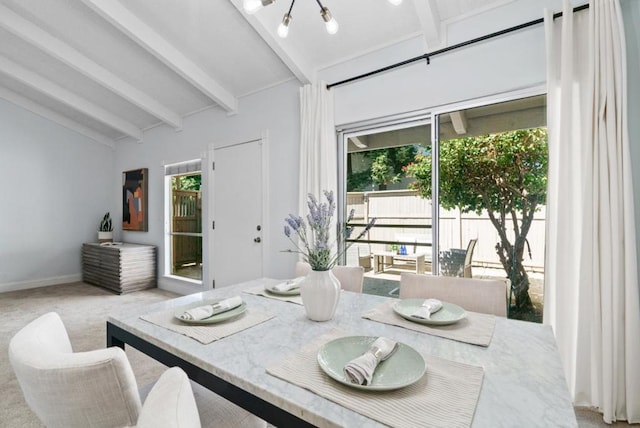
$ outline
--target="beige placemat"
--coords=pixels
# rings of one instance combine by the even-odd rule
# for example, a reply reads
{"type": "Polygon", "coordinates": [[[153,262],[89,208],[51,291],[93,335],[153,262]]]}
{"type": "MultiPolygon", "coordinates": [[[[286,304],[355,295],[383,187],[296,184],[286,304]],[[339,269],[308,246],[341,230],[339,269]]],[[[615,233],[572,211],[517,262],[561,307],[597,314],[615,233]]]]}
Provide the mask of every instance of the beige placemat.
{"type": "Polygon", "coordinates": [[[484,373],[483,368],[450,361],[431,356],[424,355],[427,367],[425,375],[415,384],[393,391],[367,392],[345,386],[328,377],[317,364],[317,352],[322,345],[336,338],[348,335],[343,330],[334,329],[304,346],[301,350],[275,365],[266,369],[272,375],[309,390],[325,398],[388,426],[408,428],[443,427],[441,428],[467,427],[471,425],[482,385],[484,373]]]}
{"type": "Polygon", "coordinates": [[[303,305],[302,299],[300,295],[285,296],[281,295],[276,295],[265,291],[263,286],[257,286],[259,287],[250,288],[243,291],[249,294],[262,296],[273,299],[278,300],[289,302],[301,305],[303,305]]]}
{"type": "Polygon", "coordinates": [[[392,306],[398,301],[395,300],[376,307],[364,313],[362,317],[371,320],[402,327],[408,329],[441,337],[476,345],[488,347],[490,343],[494,332],[496,320],[494,315],[484,314],[466,311],[466,318],[454,324],[442,326],[430,326],[409,321],[403,318],[394,312],[392,306]]]}
{"type": "Polygon", "coordinates": [[[248,308],[246,312],[237,317],[227,321],[215,324],[197,325],[189,325],[175,318],[174,314],[180,308],[175,308],[170,310],[148,314],[140,317],[141,319],[192,338],[204,344],[208,344],[257,325],[275,317],[275,315],[248,308]]]}

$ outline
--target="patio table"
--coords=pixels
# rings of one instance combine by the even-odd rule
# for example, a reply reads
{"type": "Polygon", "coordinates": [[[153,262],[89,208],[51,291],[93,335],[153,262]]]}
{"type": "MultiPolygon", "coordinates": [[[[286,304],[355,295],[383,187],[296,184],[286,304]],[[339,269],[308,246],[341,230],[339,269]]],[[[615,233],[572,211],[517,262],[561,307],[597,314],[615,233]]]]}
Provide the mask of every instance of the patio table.
{"type": "Polygon", "coordinates": [[[246,293],[242,291],[282,280],[260,279],[226,287],[181,297],[163,302],[124,310],[109,317],[107,323],[107,345],[124,347],[126,343],[170,367],[176,365],[183,368],[191,379],[234,402],[276,426],[377,427],[382,424],[342,405],[267,373],[267,368],[278,364],[317,338],[339,328],[351,335],[385,336],[409,345],[425,356],[483,368],[484,376],[471,427],[511,427],[516,426],[539,427],[576,427],[577,423],[566,384],[554,337],[549,326],[497,317],[493,337],[488,347],[474,345],[362,318],[362,314],[390,300],[386,297],[352,293],[343,291],[335,317],[328,322],[314,322],[307,319],[302,305],[246,293]],[[141,316],[174,309],[205,299],[233,297],[240,294],[249,309],[274,315],[271,319],[205,345],[187,336],[144,320],[141,316]]]}

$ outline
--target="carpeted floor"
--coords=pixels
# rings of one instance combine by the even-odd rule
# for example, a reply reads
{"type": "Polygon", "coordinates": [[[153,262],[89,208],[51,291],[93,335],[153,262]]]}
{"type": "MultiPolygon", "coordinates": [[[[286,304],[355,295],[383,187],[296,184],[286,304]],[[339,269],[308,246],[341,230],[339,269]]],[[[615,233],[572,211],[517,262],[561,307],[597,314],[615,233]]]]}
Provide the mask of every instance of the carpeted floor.
{"type": "MultiPolygon", "coordinates": [[[[0,427],[15,428],[43,427],[25,403],[20,389],[9,363],[7,356],[8,343],[11,337],[23,326],[40,315],[50,311],[55,311],[59,313],[69,333],[72,345],[75,351],[85,351],[104,347],[106,334],[105,325],[108,314],[124,309],[176,297],[173,293],[157,289],[151,289],[123,295],[116,295],[101,288],[82,283],[73,283],[0,294],[0,312],[3,316],[0,332],[0,380],[2,387],[2,399],[0,403],[0,427]]],[[[127,346],[126,352],[134,371],[139,387],[155,381],[166,368],[152,359],[127,346]]],[[[612,426],[629,426],[625,423],[607,425],[603,423],[601,415],[588,409],[576,409],[579,427],[590,428],[612,426]]],[[[366,293],[387,295],[393,284],[382,282],[365,287],[366,293]]]]}

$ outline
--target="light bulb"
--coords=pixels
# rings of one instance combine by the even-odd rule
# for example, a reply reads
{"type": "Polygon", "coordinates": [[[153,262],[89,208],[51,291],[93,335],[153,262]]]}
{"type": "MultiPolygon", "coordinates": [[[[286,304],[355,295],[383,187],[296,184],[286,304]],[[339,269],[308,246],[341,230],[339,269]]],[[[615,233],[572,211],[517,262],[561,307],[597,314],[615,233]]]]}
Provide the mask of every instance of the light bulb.
{"type": "Polygon", "coordinates": [[[324,21],[325,21],[326,29],[329,34],[334,34],[338,32],[339,26],[337,22],[333,17],[328,9],[328,8],[325,7],[321,9],[321,15],[324,21]]]}
{"type": "Polygon", "coordinates": [[[254,14],[263,7],[272,4],[276,0],[243,0],[243,8],[247,14],[254,14]]]}
{"type": "Polygon", "coordinates": [[[397,6],[401,4],[402,2],[402,0],[388,0],[388,2],[395,6],[397,6]]]}
{"type": "Polygon", "coordinates": [[[255,13],[263,7],[262,1],[260,0],[244,0],[243,5],[244,11],[248,14],[253,14],[255,13]]]}
{"type": "Polygon", "coordinates": [[[288,13],[286,14],[285,14],[282,21],[278,27],[277,32],[278,36],[282,38],[286,38],[288,34],[289,30],[289,25],[291,21],[291,17],[288,13]]]}
{"type": "Polygon", "coordinates": [[[324,25],[326,25],[326,29],[329,34],[336,34],[339,28],[338,22],[334,19],[336,18],[332,18],[324,25]]]}

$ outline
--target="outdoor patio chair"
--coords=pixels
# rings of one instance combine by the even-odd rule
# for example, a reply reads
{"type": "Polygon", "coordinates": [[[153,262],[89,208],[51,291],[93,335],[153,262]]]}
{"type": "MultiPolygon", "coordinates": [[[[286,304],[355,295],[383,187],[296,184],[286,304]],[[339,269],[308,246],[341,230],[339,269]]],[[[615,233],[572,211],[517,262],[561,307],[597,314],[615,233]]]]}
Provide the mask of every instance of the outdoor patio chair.
{"type": "Polygon", "coordinates": [[[444,250],[440,252],[440,270],[443,275],[448,276],[461,276],[467,278],[472,278],[472,259],[475,247],[477,243],[477,239],[470,239],[466,250],[462,249],[452,248],[448,250],[444,250]]]}
{"type": "MultiPolygon", "coordinates": [[[[362,293],[364,280],[364,268],[360,266],[334,266],[332,271],[336,278],[340,281],[341,287],[344,290],[358,293],[362,293]]],[[[311,271],[311,267],[307,262],[296,262],[295,276],[305,276],[311,271]]]]}
{"type": "Polygon", "coordinates": [[[434,298],[458,305],[469,311],[491,314],[507,317],[507,281],[502,279],[490,280],[458,277],[423,275],[408,273],[401,273],[399,299],[416,298],[434,298]]]}
{"type": "Polygon", "coordinates": [[[113,347],[86,352],[73,352],[65,326],[57,313],[48,312],[26,325],[11,340],[9,346],[9,358],[27,403],[44,425],[51,428],[62,427],[68,428],[81,427],[106,428],[132,426],[145,428],[166,427],[187,428],[204,426],[219,427],[266,427],[266,423],[250,413],[210,391],[191,383],[182,369],[176,367],[166,370],[151,389],[143,405],[137,383],[125,352],[121,348],[113,347]]]}

